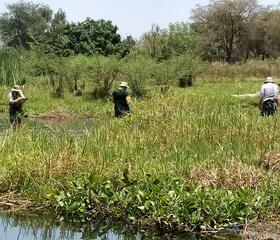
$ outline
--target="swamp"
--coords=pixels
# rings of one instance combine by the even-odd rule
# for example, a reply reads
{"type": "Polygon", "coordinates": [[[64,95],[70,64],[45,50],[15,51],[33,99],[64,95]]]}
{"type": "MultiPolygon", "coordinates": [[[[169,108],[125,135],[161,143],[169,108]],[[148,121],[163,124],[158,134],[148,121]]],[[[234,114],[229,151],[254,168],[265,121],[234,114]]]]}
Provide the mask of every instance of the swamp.
{"type": "Polygon", "coordinates": [[[263,7],[256,0],[240,1],[214,0],[205,6],[197,6],[193,11],[192,22],[170,23],[164,30],[155,25],[138,40],[130,36],[123,38],[112,21],[87,19],[83,22],[73,23],[68,22],[64,10],[53,12],[48,5],[22,1],[7,5],[6,13],[1,14],[0,20],[0,239],[101,239],[183,239],[198,240],[227,239],[231,240],[248,239],[280,239],[279,219],[280,205],[280,114],[262,118],[259,108],[260,88],[267,77],[280,84],[279,23],[280,12],[279,7],[263,7]],[[23,105],[22,124],[10,125],[11,89],[20,90],[28,99],[23,105]],[[130,97],[129,112],[123,118],[115,118],[112,92],[119,89],[121,85],[125,86],[130,97]]]}

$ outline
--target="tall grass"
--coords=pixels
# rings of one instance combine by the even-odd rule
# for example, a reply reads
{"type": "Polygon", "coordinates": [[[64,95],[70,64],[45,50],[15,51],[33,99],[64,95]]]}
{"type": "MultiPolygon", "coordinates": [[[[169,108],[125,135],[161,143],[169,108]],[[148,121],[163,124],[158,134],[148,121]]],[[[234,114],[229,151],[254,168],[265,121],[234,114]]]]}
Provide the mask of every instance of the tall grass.
{"type": "Polygon", "coordinates": [[[113,211],[117,211],[117,216],[128,214],[132,220],[148,215],[149,222],[156,222],[162,217],[162,223],[168,221],[167,215],[174,214],[174,219],[169,219],[172,223],[185,220],[192,227],[212,226],[211,219],[204,214],[196,215],[201,211],[212,211],[212,216],[219,226],[228,223],[244,222],[248,219],[279,212],[279,172],[273,172],[262,167],[262,160],[267,153],[278,153],[280,150],[278,125],[280,117],[262,118],[253,103],[258,99],[246,100],[233,98],[230,94],[259,88],[258,84],[250,82],[239,82],[239,84],[202,84],[198,81],[194,87],[187,89],[172,88],[167,95],[163,95],[153,89],[153,98],[143,101],[133,101],[131,115],[123,119],[113,119],[113,107],[111,102],[98,101],[94,103],[85,96],[77,98],[70,95],[61,100],[52,100],[46,92],[47,101],[42,102],[36,89],[29,89],[30,102],[28,106],[31,111],[47,111],[62,106],[76,112],[87,111],[93,114],[93,128],[87,134],[75,135],[58,129],[54,134],[46,130],[36,132],[27,125],[15,132],[9,132],[3,137],[0,148],[1,155],[0,162],[1,166],[0,181],[2,192],[16,191],[33,198],[34,200],[44,202],[48,200],[71,212],[79,211],[84,212],[96,206],[104,207],[100,202],[112,208],[109,214],[114,215],[113,211]],[[150,195],[144,202],[133,205],[136,200],[133,196],[140,189],[146,189],[150,195]],[[161,202],[166,194],[178,196],[179,207],[168,205],[168,201],[161,202]],[[194,204],[199,202],[193,213],[193,219],[181,210],[184,204],[194,204]],[[163,182],[155,189],[168,187],[157,193],[163,198],[158,198],[152,183],[158,179],[163,182]],[[117,209],[110,203],[113,192],[121,194],[116,201],[117,209]],[[218,207],[220,198],[225,200],[223,208],[218,207]],[[129,201],[122,209],[119,205],[122,201],[129,201]],[[91,181],[93,190],[88,188],[87,181],[91,181]],[[125,189],[132,192],[129,196],[124,193],[125,189]],[[90,190],[94,191],[94,196],[87,195],[90,190]],[[185,199],[189,193],[193,200],[185,199]],[[157,218],[153,213],[156,208],[158,212],[157,218]],[[113,186],[104,184],[110,180],[113,186]],[[92,175],[96,176],[96,180],[90,180],[92,175]],[[235,203],[231,210],[226,208],[235,203]],[[178,179],[180,188],[175,185],[178,179]],[[105,200],[101,197],[105,194],[107,196],[105,200]],[[80,177],[84,174],[90,178],[80,177]],[[174,195],[168,191],[175,191],[174,195]],[[123,186],[120,182],[126,182],[123,186]]]}
{"type": "Polygon", "coordinates": [[[245,63],[232,64],[222,63],[217,62],[209,64],[205,64],[204,68],[200,72],[200,76],[207,82],[223,82],[227,81],[230,82],[234,81],[238,82],[241,80],[245,81],[249,78],[262,78],[264,79],[268,76],[272,76],[276,79],[280,79],[280,64],[279,59],[275,60],[267,60],[261,61],[251,60],[245,63]]]}

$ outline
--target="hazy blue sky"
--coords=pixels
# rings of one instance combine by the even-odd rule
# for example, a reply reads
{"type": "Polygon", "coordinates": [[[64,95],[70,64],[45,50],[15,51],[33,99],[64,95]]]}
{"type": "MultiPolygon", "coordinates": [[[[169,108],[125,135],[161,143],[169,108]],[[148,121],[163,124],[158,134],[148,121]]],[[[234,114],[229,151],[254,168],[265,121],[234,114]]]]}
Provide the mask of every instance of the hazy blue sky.
{"type": "MultiPolygon", "coordinates": [[[[150,29],[153,23],[159,24],[162,28],[167,27],[170,22],[188,21],[191,11],[197,4],[204,5],[208,4],[210,0],[40,0],[31,0],[34,2],[48,4],[55,12],[60,8],[64,10],[66,13],[68,21],[73,22],[83,21],[87,17],[89,17],[96,20],[102,18],[108,20],[112,20],[113,23],[119,27],[119,32],[122,36],[131,35],[137,38],[150,29]]],[[[7,3],[11,3],[18,2],[15,0],[0,0],[0,13],[5,12],[7,3]]],[[[259,0],[259,3],[263,5],[277,5],[280,1],[280,0],[259,0]]]]}

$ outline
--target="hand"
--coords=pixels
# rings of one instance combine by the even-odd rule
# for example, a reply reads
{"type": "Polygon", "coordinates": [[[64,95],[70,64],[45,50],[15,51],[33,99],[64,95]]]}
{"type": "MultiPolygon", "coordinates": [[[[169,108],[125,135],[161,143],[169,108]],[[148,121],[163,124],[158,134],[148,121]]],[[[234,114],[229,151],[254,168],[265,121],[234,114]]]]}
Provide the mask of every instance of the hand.
{"type": "Polygon", "coordinates": [[[24,98],[20,97],[14,101],[16,102],[17,103],[23,99],[24,98]]]}

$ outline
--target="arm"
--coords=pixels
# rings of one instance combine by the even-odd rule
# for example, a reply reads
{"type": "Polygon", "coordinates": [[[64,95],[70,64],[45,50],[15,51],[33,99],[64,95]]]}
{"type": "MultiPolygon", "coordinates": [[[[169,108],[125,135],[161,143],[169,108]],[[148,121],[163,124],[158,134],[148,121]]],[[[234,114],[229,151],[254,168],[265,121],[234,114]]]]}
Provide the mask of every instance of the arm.
{"type": "Polygon", "coordinates": [[[11,92],[10,92],[8,96],[8,100],[10,104],[15,104],[16,102],[16,100],[14,100],[11,92]]]}
{"type": "Polygon", "coordinates": [[[22,91],[19,91],[20,98],[19,96],[17,99],[13,99],[13,97],[12,92],[9,93],[8,98],[10,104],[17,104],[21,99],[25,98],[24,93],[23,95],[22,91]]]}
{"type": "Polygon", "coordinates": [[[19,91],[20,97],[21,98],[25,98],[25,97],[22,91],[19,91]]]}
{"type": "Polygon", "coordinates": [[[276,94],[277,98],[276,96],[276,102],[278,108],[279,102],[279,97],[278,99],[279,92],[279,88],[278,84],[275,84],[275,88],[276,94]]]}

